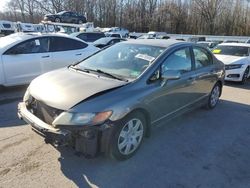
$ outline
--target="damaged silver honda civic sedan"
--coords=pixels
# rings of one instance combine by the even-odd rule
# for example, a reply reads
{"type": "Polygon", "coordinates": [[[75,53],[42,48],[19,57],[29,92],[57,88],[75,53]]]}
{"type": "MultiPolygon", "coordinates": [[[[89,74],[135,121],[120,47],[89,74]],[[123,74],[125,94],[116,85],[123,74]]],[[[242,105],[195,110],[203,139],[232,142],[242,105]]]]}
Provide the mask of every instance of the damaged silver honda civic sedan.
{"type": "Polygon", "coordinates": [[[150,135],[151,127],[192,109],[202,106],[206,106],[211,109],[215,107],[221,94],[225,75],[224,64],[217,60],[210,51],[196,44],[171,40],[133,40],[119,43],[101,51],[76,64],[41,75],[32,81],[27,90],[22,102],[18,106],[18,116],[32,126],[33,130],[45,137],[45,141],[55,144],[65,144],[70,145],[77,151],[87,156],[93,157],[100,153],[105,153],[118,160],[124,160],[134,155],[142,143],[144,137],[150,135]]]}

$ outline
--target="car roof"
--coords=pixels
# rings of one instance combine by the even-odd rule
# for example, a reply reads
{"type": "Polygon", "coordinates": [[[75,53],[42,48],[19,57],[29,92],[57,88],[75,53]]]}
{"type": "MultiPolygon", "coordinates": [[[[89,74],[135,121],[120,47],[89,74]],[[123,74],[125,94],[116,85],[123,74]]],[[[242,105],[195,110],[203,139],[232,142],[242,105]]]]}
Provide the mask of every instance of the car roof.
{"type": "Polygon", "coordinates": [[[130,40],[123,42],[125,43],[132,44],[136,44],[147,45],[161,47],[166,48],[172,45],[177,44],[183,44],[181,43],[187,44],[191,44],[189,43],[184,41],[180,41],[172,39],[164,40],[166,39],[137,39],[135,40],[130,40]]]}
{"type": "Polygon", "coordinates": [[[221,46],[232,46],[245,47],[250,47],[250,44],[246,43],[222,43],[218,45],[221,46]]]}
{"type": "Polygon", "coordinates": [[[11,46],[23,41],[38,37],[51,36],[59,36],[69,38],[83,42],[83,41],[75,37],[71,36],[61,33],[23,33],[19,32],[21,33],[16,33],[3,37],[0,38],[0,51],[3,51],[11,46]]]}
{"type": "Polygon", "coordinates": [[[16,33],[6,36],[7,37],[18,40],[25,40],[37,37],[50,36],[60,36],[70,38],[76,39],[76,38],[66,34],[62,33],[43,33],[35,32],[25,33],[19,32],[21,33],[16,33]]]}

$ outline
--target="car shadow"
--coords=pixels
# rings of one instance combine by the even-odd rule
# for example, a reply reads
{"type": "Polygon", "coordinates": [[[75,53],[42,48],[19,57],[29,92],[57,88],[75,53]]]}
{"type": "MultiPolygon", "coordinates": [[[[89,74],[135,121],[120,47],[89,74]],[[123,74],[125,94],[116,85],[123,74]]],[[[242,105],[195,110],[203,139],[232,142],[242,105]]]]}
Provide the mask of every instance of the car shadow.
{"type": "Polygon", "coordinates": [[[78,187],[100,187],[104,188],[133,187],[174,187],[178,188],[185,187],[243,187],[250,184],[249,180],[250,174],[249,170],[250,160],[250,126],[248,126],[250,111],[250,105],[242,104],[224,100],[221,100],[217,107],[210,111],[200,109],[190,112],[172,120],[164,123],[153,129],[151,137],[145,140],[137,154],[128,160],[120,162],[102,156],[92,159],[87,159],[74,153],[73,149],[69,148],[58,148],[62,156],[57,160],[60,162],[62,173],[78,187]]]}
{"type": "Polygon", "coordinates": [[[250,79],[248,79],[246,83],[244,85],[240,84],[242,83],[236,82],[225,81],[224,85],[226,86],[233,87],[237,88],[250,90],[250,79]]]}
{"type": "Polygon", "coordinates": [[[27,88],[27,85],[22,85],[24,86],[19,86],[4,88],[1,89],[0,94],[0,128],[7,127],[24,125],[26,123],[18,119],[17,114],[17,106],[20,101],[22,101],[23,96],[27,88]]]}

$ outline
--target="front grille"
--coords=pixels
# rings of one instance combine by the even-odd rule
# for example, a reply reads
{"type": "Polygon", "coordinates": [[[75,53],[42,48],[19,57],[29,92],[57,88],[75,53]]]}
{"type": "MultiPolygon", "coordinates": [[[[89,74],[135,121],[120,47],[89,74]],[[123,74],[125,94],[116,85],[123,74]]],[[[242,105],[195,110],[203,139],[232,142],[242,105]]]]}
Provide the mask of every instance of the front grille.
{"type": "Polygon", "coordinates": [[[9,28],[7,29],[11,28],[11,24],[9,24],[3,23],[4,28],[9,28]]]}
{"type": "Polygon", "coordinates": [[[51,107],[40,101],[39,101],[32,97],[32,98],[26,105],[28,110],[33,114],[44,122],[51,125],[55,118],[63,112],[63,110],[61,110],[51,107]]]}

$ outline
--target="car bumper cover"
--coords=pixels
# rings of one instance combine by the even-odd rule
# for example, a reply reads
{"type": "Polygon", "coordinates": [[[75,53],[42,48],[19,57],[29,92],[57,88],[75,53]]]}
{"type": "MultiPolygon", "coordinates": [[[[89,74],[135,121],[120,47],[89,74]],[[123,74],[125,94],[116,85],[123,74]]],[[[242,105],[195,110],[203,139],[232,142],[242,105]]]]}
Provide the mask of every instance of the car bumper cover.
{"type": "Polygon", "coordinates": [[[32,129],[37,133],[45,138],[45,142],[52,144],[56,146],[61,145],[70,145],[74,147],[76,151],[81,153],[87,157],[94,157],[100,152],[104,151],[105,146],[109,136],[108,136],[110,131],[108,131],[107,125],[103,125],[98,127],[90,126],[82,128],[73,126],[65,126],[59,129],[47,124],[38,118],[29,111],[26,107],[25,102],[18,103],[18,117],[26,122],[31,125],[32,129]]]}

